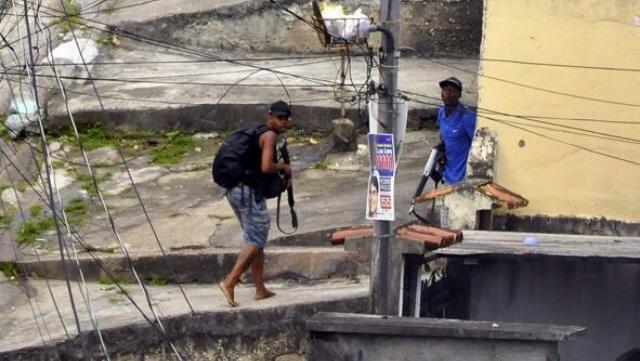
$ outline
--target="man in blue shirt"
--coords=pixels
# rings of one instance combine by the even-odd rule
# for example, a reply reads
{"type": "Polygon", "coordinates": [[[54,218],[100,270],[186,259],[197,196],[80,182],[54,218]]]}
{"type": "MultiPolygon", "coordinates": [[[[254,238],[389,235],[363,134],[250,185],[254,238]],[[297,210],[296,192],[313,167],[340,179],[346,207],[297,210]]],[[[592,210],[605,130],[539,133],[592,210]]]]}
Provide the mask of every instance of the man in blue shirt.
{"type": "Polygon", "coordinates": [[[453,76],[440,82],[439,84],[442,90],[441,95],[444,105],[438,109],[438,113],[437,122],[440,128],[440,134],[445,144],[445,152],[446,164],[443,176],[446,183],[453,184],[461,181],[465,178],[467,160],[474,134],[476,125],[476,115],[475,111],[459,102],[462,90],[462,82],[453,76]]]}

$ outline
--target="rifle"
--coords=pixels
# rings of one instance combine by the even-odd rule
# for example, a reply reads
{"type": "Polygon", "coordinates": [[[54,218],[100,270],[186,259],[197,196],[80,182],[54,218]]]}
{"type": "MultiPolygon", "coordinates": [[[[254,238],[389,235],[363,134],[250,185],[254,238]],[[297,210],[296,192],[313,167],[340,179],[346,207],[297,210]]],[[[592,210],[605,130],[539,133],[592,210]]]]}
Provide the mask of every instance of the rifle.
{"type": "MultiPolygon", "coordinates": [[[[430,177],[435,183],[435,188],[437,188],[443,177],[444,168],[446,160],[445,155],[445,142],[441,139],[439,143],[432,148],[426,164],[422,174],[421,179],[415,192],[411,202],[411,206],[409,210],[409,214],[412,214],[421,221],[428,224],[428,220],[417,213],[415,209],[415,199],[422,194],[427,183],[430,177]]],[[[434,211],[435,203],[435,199],[432,205],[432,212],[434,211]]]]}
{"type": "MultiPolygon", "coordinates": [[[[287,183],[287,195],[288,203],[290,210],[291,223],[293,231],[289,233],[283,231],[280,225],[280,205],[281,195],[278,195],[277,204],[277,214],[276,221],[277,227],[282,233],[287,234],[292,234],[296,232],[298,228],[298,220],[296,212],[294,208],[295,204],[293,187],[291,174],[284,174],[283,178],[283,182],[287,183]]],[[[280,155],[284,163],[285,164],[290,165],[290,158],[289,153],[287,147],[287,142],[284,138],[280,143],[279,147],[280,155]]]]}

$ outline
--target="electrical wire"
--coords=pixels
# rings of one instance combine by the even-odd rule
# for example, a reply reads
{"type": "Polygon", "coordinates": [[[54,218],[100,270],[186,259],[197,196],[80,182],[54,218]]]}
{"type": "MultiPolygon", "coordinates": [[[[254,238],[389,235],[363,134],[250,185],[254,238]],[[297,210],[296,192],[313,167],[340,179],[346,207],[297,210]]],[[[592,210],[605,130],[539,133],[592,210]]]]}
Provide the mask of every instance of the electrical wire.
{"type": "MultiPolygon", "coordinates": [[[[557,127],[574,130],[592,134],[600,138],[620,141],[628,143],[640,143],[640,139],[622,136],[614,134],[587,129],[554,122],[545,121],[540,119],[534,118],[493,110],[487,108],[477,107],[477,113],[488,113],[490,114],[517,118],[537,123],[555,126],[557,127]]],[[[405,91],[406,94],[409,94],[436,100],[440,100],[439,98],[413,92],[405,91]]],[[[430,105],[440,106],[440,104],[431,103],[430,105]]]]}
{"type": "MultiPolygon", "coordinates": [[[[588,65],[544,62],[536,61],[529,61],[514,59],[495,58],[477,57],[472,58],[483,62],[492,62],[514,64],[521,65],[545,67],[554,67],[574,69],[611,71],[616,72],[628,72],[635,73],[640,72],[640,68],[632,68],[596,65],[588,65]]],[[[468,56],[461,56],[460,54],[456,54],[443,52],[421,52],[413,51],[412,53],[420,57],[441,58],[466,59],[471,58],[468,56]]]]}
{"type": "Polygon", "coordinates": [[[427,61],[449,68],[462,72],[473,74],[480,77],[494,80],[516,86],[524,88],[552,94],[558,95],[589,101],[614,105],[634,107],[640,107],[640,104],[623,102],[614,100],[604,99],[579,95],[548,89],[542,87],[534,86],[510,80],[488,75],[483,73],[462,68],[453,65],[447,64],[431,59],[427,59],[427,61]]]}
{"type": "MultiPolygon", "coordinates": [[[[75,136],[79,143],[81,152],[94,187],[109,221],[111,228],[116,240],[126,257],[129,269],[139,285],[146,299],[150,311],[152,312],[160,330],[165,334],[166,331],[154,308],[150,295],[146,287],[140,278],[139,275],[132,262],[127,249],[120,237],[114,220],[104,200],[101,192],[99,188],[97,179],[92,171],[90,163],[83,148],[81,139],[67,103],[67,110],[70,122],[73,128],[75,136]]],[[[82,53],[82,50],[75,34],[75,30],[71,28],[71,33],[88,76],[91,79],[92,76],[82,53]]],[[[116,142],[118,152],[131,182],[132,187],[136,190],[136,186],[119,143],[120,142],[116,142]]],[[[90,80],[96,96],[103,112],[105,109],[97,89],[94,81],[90,80]]],[[[149,224],[153,230],[153,225],[141,199],[138,192],[136,191],[139,202],[142,206],[143,211],[146,215],[149,224]]],[[[168,339],[168,343],[179,360],[182,360],[182,356],[172,341],[168,339]]],[[[155,238],[166,260],[166,255],[162,246],[158,238],[155,238]]],[[[193,313],[193,309],[180,285],[184,297],[193,313]]],[[[62,6],[64,7],[64,1],[60,0],[62,6]]],[[[60,89],[64,94],[64,86],[60,89]]],[[[52,64],[52,68],[55,68],[55,64],[52,64]]],[[[154,235],[157,235],[154,229],[154,235]]]]}
{"type": "MultiPolygon", "coordinates": [[[[36,115],[41,133],[40,136],[43,149],[45,153],[45,166],[49,191],[48,191],[50,207],[55,214],[55,203],[53,198],[52,181],[50,170],[51,167],[50,160],[47,156],[48,154],[46,136],[44,131],[44,127],[40,113],[40,106],[37,88],[37,81],[35,77],[31,77],[32,88],[32,92],[37,108],[36,115]]],[[[63,271],[65,275],[67,289],[69,296],[70,304],[73,312],[78,334],[82,333],[73,294],[70,284],[67,266],[65,259],[63,247],[63,240],[58,219],[54,216],[54,224],[60,250],[60,255],[63,266],[63,271]]],[[[24,9],[26,29],[28,34],[27,38],[29,50],[29,63],[33,64],[36,62],[33,50],[30,25],[27,14],[28,14],[27,0],[24,0],[24,9]]],[[[34,74],[34,69],[27,67],[29,73],[34,74]]]]}
{"type": "MultiPolygon", "coordinates": [[[[512,122],[491,117],[479,114],[477,114],[477,117],[482,118],[496,122],[512,128],[518,129],[527,133],[533,134],[543,138],[549,140],[565,145],[573,147],[584,151],[620,161],[634,165],[640,165],[640,163],[632,160],[603,152],[595,150],[591,148],[577,144],[568,142],[551,136],[530,130],[519,124],[513,124],[512,122]]],[[[408,100],[414,102],[430,105],[435,105],[432,103],[424,102],[416,99],[406,98],[408,100]]]]}
{"type": "MultiPolygon", "coordinates": [[[[74,238],[87,252],[87,253],[101,270],[106,274],[118,289],[129,301],[140,314],[143,318],[160,337],[162,341],[167,341],[167,335],[158,328],[157,324],[150,319],[122,285],[114,274],[100,258],[96,257],[90,246],[85,242],[80,234],[76,230],[72,230],[72,234],[74,238]]],[[[46,196],[40,193],[26,175],[22,171],[9,157],[3,148],[0,146],[0,154],[4,156],[11,166],[21,178],[24,183],[31,189],[38,198],[46,204],[47,203],[46,196]]],[[[52,213],[54,217],[59,217],[60,215],[56,213],[52,213]]],[[[43,187],[42,189],[43,193],[46,193],[43,187]]]]}

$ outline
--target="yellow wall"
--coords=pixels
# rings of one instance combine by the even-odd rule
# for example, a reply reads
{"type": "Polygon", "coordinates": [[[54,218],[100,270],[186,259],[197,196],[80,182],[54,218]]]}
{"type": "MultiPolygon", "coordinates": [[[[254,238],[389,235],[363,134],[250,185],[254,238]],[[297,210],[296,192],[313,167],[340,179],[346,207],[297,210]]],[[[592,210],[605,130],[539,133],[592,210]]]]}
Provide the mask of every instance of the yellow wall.
{"type": "MultiPolygon", "coordinates": [[[[635,16],[640,16],[640,0],[485,0],[484,34],[479,85],[479,126],[486,126],[496,131],[499,141],[495,181],[531,200],[526,208],[510,212],[521,215],[597,217],[634,222],[640,221],[640,124],[616,124],[570,120],[542,119],[555,124],[549,125],[509,116],[490,114],[489,110],[518,115],[570,118],[591,118],[640,122],[640,72],[634,72],[538,66],[496,62],[489,59],[510,59],[531,62],[640,69],[640,25],[635,25],[635,16]],[[625,142],[588,137],[561,132],[555,123],[635,139],[625,142]],[[593,101],[535,90],[489,78],[497,78],[563,93],[631,104],[635,106],[593,101]],[[512,126],[517,126],[594,151],[630,160],[633,164],[596,154],[525,132],[512,126]],[[512,122],[510,126],[483,117],[512,122]],[[551,129],[534,128],[530,125],[544,126],[551,129]],[[518,146],[522,139],[525,147],[518,146]]],[[[585,133],[577,130],[564,129],[573,132],[585,133]]]]}

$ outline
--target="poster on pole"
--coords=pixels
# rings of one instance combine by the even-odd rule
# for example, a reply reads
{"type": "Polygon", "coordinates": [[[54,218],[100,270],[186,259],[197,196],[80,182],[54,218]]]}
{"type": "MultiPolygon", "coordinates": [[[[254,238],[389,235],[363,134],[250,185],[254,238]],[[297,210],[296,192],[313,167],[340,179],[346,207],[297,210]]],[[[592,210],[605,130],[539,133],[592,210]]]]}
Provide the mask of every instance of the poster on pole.
{"type": "MultiPolygon", "coordinates": [[[[395,114],[392,128],[390,131],[394,134],[396,167],[397,167],[403,147],[407,124],[408,114],[408,101],[400,100],[394,104],[393,110],[395,114]]],[[[373,100],[368,103],[369,123],[369,133],[381,133],[385,131],[380,124],[378,110],[378,102],[373,100]]]]}
{"type": "Polygon", "coordinates": [[[388,134],[368,133],[369,163],[369,180],[367,189],[366,218],[372,220],[394,221],[394,187],[395,165],[395,154],[393,138],[393,134],[388,134]]]}

